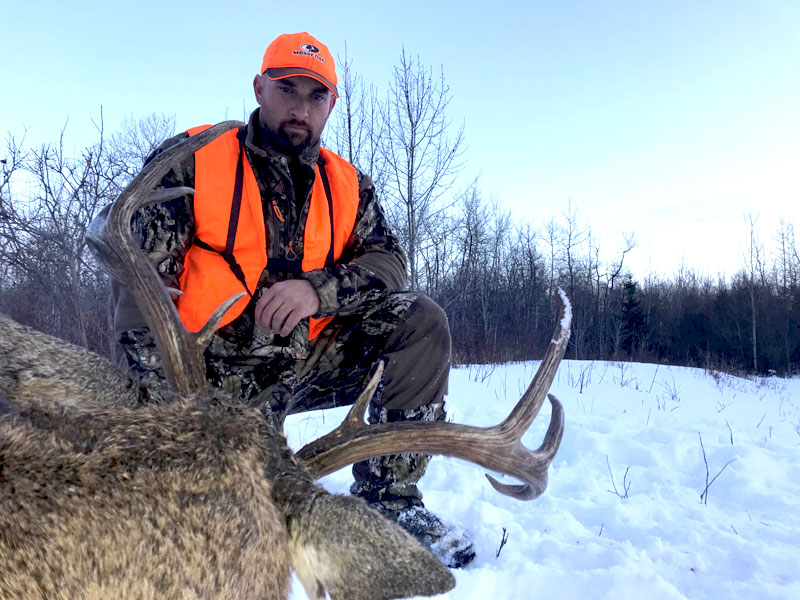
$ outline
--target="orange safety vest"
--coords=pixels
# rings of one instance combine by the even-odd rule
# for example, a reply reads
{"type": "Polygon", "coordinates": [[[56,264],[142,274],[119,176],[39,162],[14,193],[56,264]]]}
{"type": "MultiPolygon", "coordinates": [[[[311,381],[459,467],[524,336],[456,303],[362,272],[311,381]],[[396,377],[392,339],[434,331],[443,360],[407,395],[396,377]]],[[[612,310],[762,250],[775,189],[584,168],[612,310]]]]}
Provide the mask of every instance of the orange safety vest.
{"type": "MultiPolygon", "coordinates": [[[[186,253],[184,271],[179,280],[182,295],[177,298],[177,310],[188,331],[198,331],[222,302],[236,293],[245,290],[249,294],[235,303],[224,316],[219,327],[229,324],[244,311],[267,263],[266,235],[261,195],[251,166],[245,155],[238,129],[225,133],[195,153],[195,180],[194,211],[195,241],[186,253]],[[238,180],[240,181],[238,219],[231,213],[237,209],[234,199],[238,180]]],[[[322,176],[319,162],[315,167],[315,177],[305,229],[301,268],[303,272],[322,268],[339,259],[354,228],[359,199],[358,179],[355,168],[340,156],[321,148],[322,176]],[[326,193],[326,182],[331,193],[326,193]]],[[[309,320],[309,339],[313,339],[333,317],[309,320]]],[[[205,125],[188,130],[189,135],[195,135],[211,126],[205,125]]]]}

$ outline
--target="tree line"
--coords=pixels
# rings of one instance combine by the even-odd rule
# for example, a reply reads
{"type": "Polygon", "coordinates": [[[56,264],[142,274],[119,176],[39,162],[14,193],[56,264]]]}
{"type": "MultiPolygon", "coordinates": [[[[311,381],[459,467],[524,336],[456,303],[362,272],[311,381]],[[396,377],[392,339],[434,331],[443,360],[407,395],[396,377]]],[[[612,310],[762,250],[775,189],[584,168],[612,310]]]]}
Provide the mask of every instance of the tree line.
{"type": "MultiPolygon", "coordinates": [[[[451,97],[444,75],[403,52],[384,92],[364,84],[347,56],[340,58],[340,98],[325,137],[326,144],[372,176],[392,228],[400,238],[408,255],[410,287],[427,293],[444,308],[451,323],[455,363],[491,363],[540,358],[548,344],[556,316],[555,295],[562,287],[572,301],[573,329],[567,357],[578,359],[633,360],[698,366],[742,372],[792,374],[800,371],[800,257],[792,223],[783,223],[767,245],[759,242],[755,219],[751,217],[750,250],[739,271],[729,278],[706,276],[682,265],[670,278],[649,275],[637,281],[624,262],[635,246],[634,238],[624,238],[622,248],[609,258],[573,207],[539,224],[520,222],[496,203],[487,201],[477,179],[457,189],[463,178],[464,126],[450,121],[447,111],[451,97]]],[[[31,148],[9,132],[0,160],[0,310],[14,319],[106,355],[120,357],[112,332],[112,311],[108,278],[83,244],[88,223],[103,206],[114,199],[141,167],[146,156],[176,129],[174,117],[156,114],[126,121],[109,137],[98,123],[96,143],[71,156],[65,152],[64,131],[56,142],[31,148]]]]}
{"type": "Polygon", "coordinates": [[[339,60],[343,82],[338,114],[330,127],[332,148],[372,175],[388,216],[408,255],[410,287],[423,291],[444,307],[450,320],[456,362],[471,363],[523,360],[541,356],[550,340],[557,288],[565,289],[573,304],[573,328],[568,356],[577,359],[642,360],[761,373],[795,374],[800,368],[800,260],[792,223],[783,222],[768,246],[759,243],[755,217],[750,216],[749,250],[740,270],[730,278],[710,278],[682,265],[671,278],[648,277],[636,282],[624,261],[636,245],[634,238],[622,236],[621,249],[610,258],[572,207],[541,224],[520,223],[494,202],[487,202],[477,179],[460,191],[453,186],[463,169],[464,127],[450,121],[446,111],[452,98],[441,68],[438,72],[403,52],[384,92],[363,83],[347,56],[339,60]]]}

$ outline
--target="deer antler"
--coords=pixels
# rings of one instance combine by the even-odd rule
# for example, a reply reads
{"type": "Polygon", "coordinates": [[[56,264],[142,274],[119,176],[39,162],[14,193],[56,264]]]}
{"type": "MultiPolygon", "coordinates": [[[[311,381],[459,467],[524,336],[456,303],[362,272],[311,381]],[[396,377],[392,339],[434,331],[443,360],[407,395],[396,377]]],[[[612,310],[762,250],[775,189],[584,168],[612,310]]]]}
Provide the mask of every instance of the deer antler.
{"type": "Polygon", "coordinates": [[[182,187],[153,191],[172,165],[184,160],[228,130],[244,125],[237,121],[226,121],[190,137],[171,147],[152,159],[119,196],[112,206],[105,221],[95,220],[87,234],[87,239],[94,247],[105,266],[117,277],[129,286],[156,337],[169,385],[181,395],[205,393],[207,389],[203,353],[211,336],[225,313],[243,294],[239,294],[229,299],[216,310],[202,329],[195,333],[188,332],[183,326],[174,304],[156,271],[146,258],[131,234],[131,221],[135,212],[147,204],[161,202],[194,192],[192,188],[182,187]]]}
{"type": "Polygon", "coordinates": [[[535,451],[530,451],[521,442],[521,438],[539,412],[568,344],[571,320],[571,306],[564,292],[559,289],[560,317],[548,350],[528,389],[506,419],[495,427],[483,428],[450,423],[411,422],[365,425],[363,418],[366,407],[378,384],[382,371],[381,365],[340,426],[328,434],[303,447],[296,455],[305,461],[315,478],[322,477],[352,463],[374,456],[406,452],[423,452],[460,458],[480,465],[491,470],[511,475],[523,481],[523,485],[506,485],[487,475],[494,488],[504,494],[523,500],[534,499],[543,493],[547,484],[547,470],[558,449],[563,433],[564,424],[563,407],[554,396],[548,395],[552,409],[550,424],[540,447],[535,451]]]}

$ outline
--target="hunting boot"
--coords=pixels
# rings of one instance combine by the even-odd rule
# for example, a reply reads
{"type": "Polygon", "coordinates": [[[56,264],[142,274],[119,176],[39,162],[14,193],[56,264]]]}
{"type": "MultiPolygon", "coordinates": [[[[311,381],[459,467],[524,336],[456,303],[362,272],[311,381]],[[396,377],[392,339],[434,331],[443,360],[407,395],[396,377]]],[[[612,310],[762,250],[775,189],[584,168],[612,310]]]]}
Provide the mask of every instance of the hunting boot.
{"type": "MultiPolygon", "coordinates": [[[[374,458],[357,463],[353,467],[355,482],[351,487],[351,493],[366,500],[368,504],[402,527],[427,547],[449,568],[463,568],[476,557],[470,532],[453,524],[447,524],[425,507],[417,483],[424,473],[431,458],[428,454],[397,454],[374,458]]],[[[414,420],[443,421],[445,417],[443,402],[413,410],[382,410],[378,416],[370,406],[370,422],[396,422],[414,420]]]]}

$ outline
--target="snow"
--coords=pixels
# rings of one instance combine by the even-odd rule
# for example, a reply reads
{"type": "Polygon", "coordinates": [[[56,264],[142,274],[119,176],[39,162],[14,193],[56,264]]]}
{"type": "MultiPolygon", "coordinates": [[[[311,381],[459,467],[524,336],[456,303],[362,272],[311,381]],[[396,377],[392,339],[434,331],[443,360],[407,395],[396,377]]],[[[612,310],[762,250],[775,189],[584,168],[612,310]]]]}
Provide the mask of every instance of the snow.
{"type": "MultiPolygon", "coordinates": [[[[421,483],[427,508],[473,532],[478,558],[467,568],[454,571],[456,588],[439,599],[666,599],[799,599],[800,590],[800,379],[744,378],[699,369],[648,364],[562,361],[551,390],[565,406],[566,424],[562,445],[552,464],[548,488],[539,499],[523,503],[496,493],[477,466],[455,459],[435,457],[421,483]],[[709,495],[702,501],[707,475],[700,437],[708,464],[709,495]],[[508,537],[498,556],[504,528],[508,537]]],[[[539,362],[460,368],[451,371],[448,417],[457,422],[487,427],[505,418],[529,383],[539,362]]],[[[295,449],[335,427],[346,416],[346,408],[292,416],[285,429],[295,449]]],[[[529,448],[538,448],[550,419],[548,402],[523,439],[529,448]]],[[[347,493],[352,478],[347,468],[321,480],[330,492],[347,493]]],[[[306,600],[302,586],[295,579],[291,600],[306,600]]]]}

